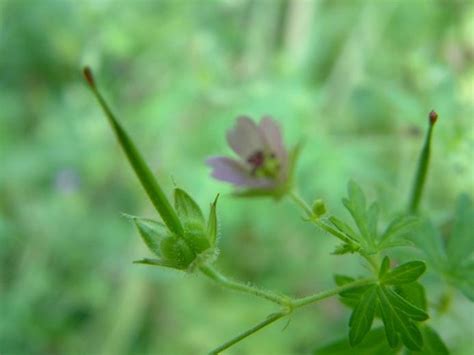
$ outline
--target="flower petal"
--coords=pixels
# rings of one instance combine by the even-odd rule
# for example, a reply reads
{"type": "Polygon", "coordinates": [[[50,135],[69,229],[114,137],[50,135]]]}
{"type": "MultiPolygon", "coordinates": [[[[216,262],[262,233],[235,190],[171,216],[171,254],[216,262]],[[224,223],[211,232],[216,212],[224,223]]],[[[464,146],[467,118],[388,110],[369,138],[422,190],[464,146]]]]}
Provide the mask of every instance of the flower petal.
{"type": "Polygon", "coordinates": [[[264,138],[267,145],[271,152],[275,154],[280,161],[285,158],[287,154],[283,144],[283,141],[280,129],[276,121],[269,117],[265,117],[261,119],[259,125],[259,129],[261,134],[264,138]]]}
{"type": "Polygon", "coordinates": [[[243,186],[261,188],[271,187],[274,183],[273,181],[262,178],[256,178],[250,175],[250,174],[243,164],[236,160],[230,158],[217,156],[219,157],[212,157],[207,159],[206,163],[213,168],[211,175],[218,180],[229,182],[237,186],[243,186]]]}
{"type": "Polygon", "coordinates": [[[232,149],[245,161],[254,153],[263,149],[265,145],[264,139],[257,125],[248,117],[239,117],[235,127],[227,132],[227,140],[232,149]]]}

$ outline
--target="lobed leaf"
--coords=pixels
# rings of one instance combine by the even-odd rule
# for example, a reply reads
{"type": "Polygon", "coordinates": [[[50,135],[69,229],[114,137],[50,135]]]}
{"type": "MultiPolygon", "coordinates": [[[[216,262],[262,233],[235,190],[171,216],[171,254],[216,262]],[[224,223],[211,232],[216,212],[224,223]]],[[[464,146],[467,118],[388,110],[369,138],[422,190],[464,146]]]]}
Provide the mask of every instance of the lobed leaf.
{"type": "Polygon", "coordinates": [[[439,335],[434,329],[426,325],[421,328],[422,336],[423,334],[424,345],[421,351],[417,351],[416,353],[408,350],[406,355],[449,355],[449,351],[447,347],[439,335]]]}
{"type": "Polygon", "coordinates": [[[387,272],[380,280],[384,284],[397,285],[404,284],[416,281],[426,270],[426,266],[424,262],[420,261],[412,261],[401,265],[387,272]]]}
{"type": "Polygon", "coordinates": [[[351,346],[355,346],[361,342],[369,331],[371,327],[375,315],[376,303],[376,287],[372,285],[369,289],[364,292],[359,302],[353,311],[350,318],[349,325],[350,329],[349,334],[349,341],[351,346]]]}
{"type": "Polygon", "coordinates": [[[357,242],[360,242],[360,238],[350,226],[341,220],[334,216],[330,216],[332,217],[329,217],[329,221],[341,232],[351,239],[357,242]]]}
{"type": "Polygon", "coordinates": [[[377,294],[380,306],[380,310],[382,315],[382,319],[386,328],[386,333],[387,339],[391,345],[395,343],[394,329],[398,335],[399,334],[404,345],[411,350],[420,350],[423,345],[423,339],[419,330],[406,314],[402,312],[392,304],[391,299],[387,293],[388,289],[382,286],[383,287],[377,287],[377,294]]]}
{"type": "Polygon", "coordinates": [[[382,286],[389,300],[393,306],[405,314],[412,319],[418,321],[424,321],[429,318],[428,314],[423,310],[417,307],[410,303],[397,293],[389,289],[382,286]]]}
{"type": "Polygon", "coordinates": [[[383,336],[384,331],[382,326],[370,331],[365,337],[361,343],[353,347],[349,343],[347,338],[341,339],[334,342],[319,349],[315,350],[314,355],[345,355],[349,354],[354,355],[394,355],[398,353],[398,349],[400,346],[396,349],[391,349],[388,345],[383,336]]]}
{"type": "Polygon", "coordinates": [[[383,233],[380,237],[381,242],[389,241],[388,240],[399,236],[407,233],[419,222],[419,218],[414,216],[408,215],[402,215],[392,220],[383,233]]]}
{"type": "Polygon", "coordinates": [[[379,272],[379,279],[382,279],[389,269],[390,267],[390,260],[388,256],[385,256],[381,264],[381,266],[379,272]]]}
{"type": "Polygon", "coordinates": [[[473,226],[474,216],[474,207],[472,202],[468,195],[464,194],[458,198],[452,231],[446,247],[446,253],[452,268],[462,267],[462,264],[468,261],[472,261],[474,258],[474,230],[473,226]]]}
{"type": "Polygon", "coordinates": [[[417,307],[425,311],[427,310],[427,301],[424,287],[423,287],[418,281],[414,282],[396,286],[395,291],[402,297],[417,307]]]}

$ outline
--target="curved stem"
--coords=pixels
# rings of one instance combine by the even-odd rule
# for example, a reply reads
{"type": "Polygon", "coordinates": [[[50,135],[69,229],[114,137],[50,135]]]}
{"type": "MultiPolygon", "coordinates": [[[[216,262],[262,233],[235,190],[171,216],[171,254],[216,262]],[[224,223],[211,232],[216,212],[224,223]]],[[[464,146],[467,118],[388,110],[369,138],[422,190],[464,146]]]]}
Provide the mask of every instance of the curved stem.
{"type": "Polygon", "coordinates": [[[317,302],[353,288],[359,287],[371,284],[375,282],[376,278],[366,278],[357,280],[332,289],[319,292],[309,296],[298,298],[293,298],[283,295],[279,295],[271,291],[267,291],[235,281],[229,279],[215,269],[208,265],[204,265],[200,267],[201,272],[222,286],[235,290],[254,295],[278,304],[282,307],[280,311],[272,314],[263,321],[221,345],[210,352],[210,354],[216,354],[228,348],[276,321],[292,313],[296,309],[317,302]]]}
{"type": "Polygon", "coordinates": [[[287,315],[287,312],[277,312],[269,316],[263,321],[251,328],[228,341],[223,344],[210,352],[209,351],[209,355],[219,354],[219,353],[237,343],[256,332],[274,322],[287,315]]]}
{"type": "Polygon", "coordinates": [[[375,279],[373,278],[363,278],[365,279],[360,279],[346,284],[332,289],[319,292],[312,295],[292,300],[292,305],[295,309],[309,304],[317,302],[324,299],[338,294],[344,291],[354,288],[367,285],[374,283],[375,279]]]}
{"type": "Polygon", "coordinates": [[[289,194],[289,195],[293,201],[294,202],[300,207],[302,208],[309,218],[313,215],[312,211],[310,207],[304,200],[304,199],[299,196],[295,191],[291,191],[289,194]]]}
{"type": "Polygon", "coordinates": [[[208,265],[204,265],[200,267],[201,272],[222,286],[227,288],[246,293],[262,298],[282,306],[288,306],[292,300],[288,297],[279,295],[271,291],[263,290],[256,287],[245,284],[241,282],[235,281],[228,278],[215,269],[208,265]]]}

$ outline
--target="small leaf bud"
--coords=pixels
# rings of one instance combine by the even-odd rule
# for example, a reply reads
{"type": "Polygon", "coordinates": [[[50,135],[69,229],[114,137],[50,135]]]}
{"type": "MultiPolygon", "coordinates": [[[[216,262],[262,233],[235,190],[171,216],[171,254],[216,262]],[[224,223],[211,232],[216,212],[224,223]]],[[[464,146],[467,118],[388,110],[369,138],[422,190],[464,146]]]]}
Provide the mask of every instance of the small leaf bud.
{"type": "Polygon", "coordinates": [[[326,208],[324,201],[321,199],[317,199],[313,204],[312,209],[313,215],[317,217],[319,217],[323,216],[326,212],[327,211],[326,208]]]}

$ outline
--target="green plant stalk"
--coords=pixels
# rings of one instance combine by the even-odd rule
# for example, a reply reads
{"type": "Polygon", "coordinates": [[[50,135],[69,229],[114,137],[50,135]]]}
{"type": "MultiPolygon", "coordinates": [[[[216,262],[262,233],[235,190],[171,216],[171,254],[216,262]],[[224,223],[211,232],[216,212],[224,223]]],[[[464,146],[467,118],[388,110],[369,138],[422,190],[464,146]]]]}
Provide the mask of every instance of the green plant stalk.
{"type": "Polygon", "coordinates": [[[176,213],[169,202],[144,159],[132,140],[113,114],[108,105],[97,88],[91,71],[87,66],[84,70],[84,76],[90,88],[104,112],[122,148],[126,155],[128,160],[140,181],[149,198],[156,209],[169,229],[171,231],[178,235],[182,235],[184,231],[181,223],[176,213]]]}
{"type": "Polygon", "coordinates": [[[291,302],[289,297],[279,295],[271,291],[263,290],[253,286],[232,280],[227,277],[209,265],[204,265],[200,267],[201,272],[223,287],[249,294],[262,298],[282,306],[288,306],[291,302]]]}
{"type": "Polygon", "coordinates": [[[320,219],[315,219],[312,211],[308,204],[294,191],[290,191],[290,196],[293,202],[304,211],[307,216],[308,220],[324,231],[336,237],[342,241],[346,243],[353,244],[353,241],[342,233],[341,233],[320,219]]]}
{"type": "Polygon", "coordinates": [[[433,110],[430,114],[429,128],[426,135],[424,145],[420,154],[418,162],[417,169],[414,181],[410,198],[409,208],[408,209],[410,213],[415,214],[417,213],[423,192],[424,187],[430,160],[431,142],[433,128],[436,121],[437,115],[433,120],[431,115],[435,112],[433,110]]]}
{"type": "Polygon", "coordinates": [[[265,327],[286,316],[288,314],[284,312],[279,312],[270,315],[263,321],[251,328],[226,342],[213,350],[209,352],[209,355],[213,355],[218,354],[246,338],[247,337],[255,333],[265,327]]]}
{"type": "Polygon", "coordinates": [[[348,290],[354,288],[367,285],[374,283],[376,279],[372,277],[360,279],[354,281],[335,288],[319,292],[312,295],[300,298],[294,299],[291,302],[292,308],[295,309],[301,307],[320,301],[348,290]]]}
{"type": "Polygon", "coordinates": [[[307,203],[294,191],[290,191],[289,195],[294,202],[301,208],[302,208],[307,215],[308,218],[311,218],[313,214],[311,209],[307,203]]]}
{"type": "Polygon", "coordinates": [[[300,298],[292,298],[288,296],[281,296],[269,291],[264,291],[255,287],[238,282],[232,281],[208,265],[205,265],[200,268],[203,273],[221,286],[256,296],[265,299],[283,306],[280,311],[272,314],[263,321],[254,326],[214,349],[208,354],[216,354],[230,347],[278,320],[292,313],[296,309],[328,298],[353,288],[371,284],[375,282],[376,278],[366,278],[357,280],[335,288],[319,292],[312,295],[300,298]]]}

